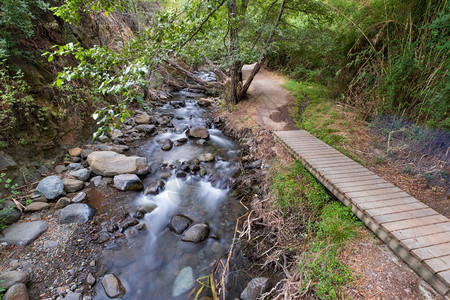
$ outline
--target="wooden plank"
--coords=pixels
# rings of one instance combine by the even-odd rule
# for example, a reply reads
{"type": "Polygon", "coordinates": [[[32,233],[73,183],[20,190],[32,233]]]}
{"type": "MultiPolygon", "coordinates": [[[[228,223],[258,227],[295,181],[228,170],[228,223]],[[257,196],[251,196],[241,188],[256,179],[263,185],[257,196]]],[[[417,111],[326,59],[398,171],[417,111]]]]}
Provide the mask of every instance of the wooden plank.
{"type": "Polygon", "coordinates": [[[435,245],[418,249],[412,250],[412,253],[416,256],[421,260],[424,260],[433,258],[442,257],[448,255],[450,255],[450,243],[445,243],[443,244],[435,245]]]}
{"type": "Polygon", "coordinates": [[[349,181],[339,182],[335,184],[339,189],[351,187],[366,186],[382,184],[388,183],[392,185],[392,184],[383,179],[378,177],[374,177],[372,180],[372,178],[370,179],[349,181]]]}
{"type": "Polygon", "coordinates": [[[404,204],[415,203],[421,202],[416,199],[412,197],[408,197],[406,198],[393,199],[387,200],[374,202],[364,203],[358,205],[362,210],[366,210],[374,208],[386,207],[404,204]]]}
{"type": "Polygon", "coordinates": [[[315,170],[325,176],[330,175],[348,174],[355,173],[360,173],[365,174],[372,175],[372,172],[364,168],[355,168],[351,167],[353,168],[319,168],[315,170]]]}
{"type": "Polygon", "coordinates": [[[392,185],[388,188],[372,189],[374,190],[361,191],[349,192],[345,193],[345,195],[351,198],[355,197],[356,198],[361,197],[365,197],[377,195],[390,194],[404,193],[406,197],[407,196],[410,196],[409,195],[400,189],[392,185]]]}
{"type": "Polygon", "coordinates": [[[302,155],[302,157],[304,156],[308,163],[311,164],[318,165],[318,166],[333,162],[336,163],[353,165],[362,167],[362,166],[349,159],[344,158],[340,155],[331,156],[327,157],[308,157],[308,155],[302,155]]]}
{"type": "Polygon", "coordinates": [[[314,142],[301,141],[293,142],[285,141],[286,143],[287,144],[292,147],[298,147],[299,149],[310,150],[316,149],[323,150],[333,150],[338,152],[337,150],[332,147],[328,146],[329,145],[326,146],[322,144],[314,142]]]}
{"type": "Polygon", "coordinates": [[[375,216],[371,217],[379,224],[382,224],[390,222],[406,220],[410,219],[414,219],[427,216],[438,215],[436,211],[432,209],[427,207],[427,208],[408,211],[390,214],[387,214],[375,216]]]}
{"type": "Polygon", "coordinates": [[[416,203],[398,205],[396,206],[390,206],[382,208],[375,208],[366,210],[366,213],[373,217],[375,216],[391,214],[395,214],[400,212],[404,212],[414,210],[426,208],[428,208],[428,206],[420,202],[416,202],[416,203]]]}
{"type": "Polygon", "coordinates": [[[318,145],[314,146],[308,146],[293,144],[288,144],[291,148],[295,149],[300,155],[303,154],[313,153],[327,151],[335,153],[334,149],[326,149],[322,146],[318,145]]]}
{"type": "Polygon", "coordinates": [[[396,222],[392,222],[381,224],[381,226],[385,228],[387,230],[393,232],[399,230],[411,228],[440,223],[448,221],[449,220],[445,217],[441,215],[432,215],[434,216],[430,216],[418,218],[410,220],[405,220],[396,222]]]}
{"type": "MultiPolygon", "coordinates": [[[[316,158],[337,158],[341,156],[337,153],[319,153],[303,154],[297,153],[300,158],[307,160],[307,159],[316,158]]],[[[293,151],[295,151],[294,149],[293,151]]]]}
{"type": "Polygon", "coordinates": [[[334,177],[330,176],[327,178],[333,179],[333,183],[337,185],[343,183],[349,183],[349,182],[353,183],[357,183],[360,181],[364,181],[376,179],[380,179],[381,178],[374,174],[366,174],[368,175],[360,176],[356,175],[345,177],[347,176],[339,176],[332,178],[334,177]]]}
{"type": "MultiPolygon", "coordinates": [[[[447,282],[447,285],[450,281],[450,270],[446,270],[448,271],[445,271],[437,273],[437,276],[443,280],[447,282]]],[[[450,295],[445,295],[448,296],[450,295]]]]}
{"type": "Polygon", "coordinates": [[[304,156],[307,157],[310,155],[315,155],[332,154],[338,156],[340,156],[340,153],[331,149],[327,150],[317,150],[313,151],[303,150],[297,146],[291,146],[292,149],[297,152],[300,156],[304,156]]]}
{"type": "Polygon", "coordinates": [[[334,162],[331,160],[332,161],[316,163],[307,161],[309,162],[308,163],[316,169],[329,168],[342,168],[353,167],[355,166],[353,162],[334,162]]]}
{"type": "Polygon", "coordinates": [[[334,148],[324,143],[321,143],[316,141],[312,139],[307,139],[303,138],[299,139],[285,139],[287,138],[283,139],[284,142],[290,145],[310,146],[319,146],[323,148],[324,149],[329,148],[334,149],[334,148]]]}
{"type": "Polygon", "coordinates": [[[446,256],[444,256],[442,257],[429,259],[424,261],[430,268],[436,272],[440,272],[448,270],[450,270],[450,255],[446,256]]]}
{"type": "Polygon", "coordinates": [[[327,144],[319,140],[313,136],[285,136],[287,137],[283,137],[282,139],[287,142],[296,141],[311,141],[317,143],[322,143],[327,144]]]}
{"type": "Polygon", "coordinates": [[[316,139],[314,138],[283,138],[283,141],[288,144],[307,145],[319,145],[324,147],[322,148],[330,148],[334,149],[334,148],[327,144],[313,139],[316,139]]]}
{"type": "Polygon", "coordinates": [[[439,233],[422,237],[417,237],[409,239],[404,240],[400,241],[407,247],[412,250],[419,248],[421,248],[450,242],[450,232],[446,230],[446,232],[439,233]]]}
{"type": "Polygon", "coordinates": [[[380,183],[379,183],[367,185],[363,185],[343,187],[338,187],[341,192],[344,193],[356,192],[360,191],[364,191],[375,190],[383,188],[389,188],[393,185],[387,182],[383,183],[384,182],[380,183]]]}
{"type": "Polygon", "coordinates": [[[367,196],[365,197],[361,196],[357,197],[352,197],[351,199],[353,202],[358,204],[371,202],[376,201],[381,201],[385,200],[403,198],[410,197],[409,195],[403,192],[398,192],[400,193],[394,193],[378,195],[367,196]]]}
{"type": "Polygon", "coordinates": [[[364,170],[372,173],[373,175],[373,172],[362,166],[357,164],[348,164],[350,165],[342,166],[333,166],[327,165],[315,167],[315,168],[317,171],[322,170],[326,170],[345,171],[364,170]]]}
{"type": "Polygon", "coordinates": [[[310,161],[308,159],[308,164],[318,169],[320,168],[333,167],[337,168],[350,167],[354,166],[354,163],[352,162],[346,161],[342,161],[336,160],[333,158],[329,158],[326,160],[318,162],[310,161]]]}
{"type": "Polygon", "coordinates": [[[346,157],[338,157],[336,158],[331,159],[329,158],[318,158],[308,159],[308,163],[312,164],[316,163],[325,162],[330,162],[328,161],[333,160],[337,162],[350,162],[354,163],[355,162],[346,157]]]}
{"type": "Polygon", "coordinates": [[[435,223],[428,225],[421,226],[412,228],[408,228],[392,232],[393,236],[395,236],[397,239],[402,240],[416,237],[420,237],[439,233],[443,232],[450,231],[450,222],[448,219],[437,224],[435,223]]]}

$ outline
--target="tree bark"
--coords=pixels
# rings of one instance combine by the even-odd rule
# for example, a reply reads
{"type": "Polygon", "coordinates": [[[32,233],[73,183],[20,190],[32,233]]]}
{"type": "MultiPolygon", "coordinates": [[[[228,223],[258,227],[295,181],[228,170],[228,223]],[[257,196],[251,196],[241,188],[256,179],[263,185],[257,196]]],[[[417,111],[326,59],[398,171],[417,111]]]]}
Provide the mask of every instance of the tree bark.
{"type": "Polygon", "coordinates": [[[249,77],[244,84],[242,88],[238,92],[238,98],[241,99],[247,92],[254,78],[261,68],[266,59],[266,52],[271,44],[272,43],[274,34],[281,20],[284,10],[286,1],[288,0],[283,0],[280,7],[276,22],[275,23],[273,28],[268,37],[265,45],[258,61],[252,71],[249,77]]]}
{"type": "Polygon", "coordinates": [[[238,33],[239,27],[238,20],[236,16],[236,0],[230,0],[229,5],[229,11],[228,20],[230,29],[229,32],[230,54],[229,52],[231,65],[230,72],[229,99],[230,103],[234,105],[238,103],[240,98],[238,97],[239,91],[241,84],[240,77],[241,79],[241,64],[239,58],[239,46],[238,33]]]}

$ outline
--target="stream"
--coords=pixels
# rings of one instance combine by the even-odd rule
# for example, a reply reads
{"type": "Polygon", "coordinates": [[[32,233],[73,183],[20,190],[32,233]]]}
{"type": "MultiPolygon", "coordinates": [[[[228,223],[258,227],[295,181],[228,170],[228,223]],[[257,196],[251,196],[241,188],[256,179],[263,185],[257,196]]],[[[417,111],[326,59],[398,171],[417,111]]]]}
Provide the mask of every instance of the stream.
{"type": "MultiPolygon", "coordinates": [[[[239,146],[215,127],[208,114],[208,109],[201,107],[194,97],[199,96],[191,91],[175,92],[172,101],[152,112],[171,121],[165,127],[167,131],[143,140],[132,150],[133,154],[146,157],[150,166],[150,173],[141,179],[145,188],[158,182],[160,189],[156,195],[132,192],[134,198],[130,204],[131,210],[148,212],[140,219],[140,225],[124,230],[128,242],[118,247],[105,247],[102,253],[101,263],[107,273],[114,273],[119,277],[126,290],[125,299],[187,299],[189,295],[193,300],[196,291],[192,290],[201,286],[194,281],[212,273],[215,263],[225,255],[231,245],[237,219],[245,210],[238,200],[230,195],[233,177],[238,171],[240,151],[239,146]],[[183,234],[178,234],[169,229],[171,218],[176,215],[192,219],[191,226],[202,223],[209,224],[209,234],[205,241],[195,243],[182,241],[183,234]],[[203,126],[209,129],[209,139],[187,139],[186,131],[194,126],[203,126]],[[214,161],[197,163],[194,161],[199,155],[207,153],[214,154],[214,161]],[[160,148],[168,138],[175,143],[170,151],[164,151],[160,148]],[[138,226],[146,230],[136,230],[138,226]]],[[[99,281],[95,287],[96,299],[109,299],[99,281]]],[[[238,296],[241,291],[236,290],[234,294],[238,296]]]]}

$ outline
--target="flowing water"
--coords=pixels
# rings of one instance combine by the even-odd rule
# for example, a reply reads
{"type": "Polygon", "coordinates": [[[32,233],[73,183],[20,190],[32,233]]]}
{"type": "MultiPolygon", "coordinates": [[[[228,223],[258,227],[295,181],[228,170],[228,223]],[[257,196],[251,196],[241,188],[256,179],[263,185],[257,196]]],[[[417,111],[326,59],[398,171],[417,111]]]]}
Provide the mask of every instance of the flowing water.
{"type": "MultiPolygon", "coordinates": [[[[146,140],[136,149],[135,153],[148,159],[151,171],[143,180],[145,187],[158,180],[163,180],[165,184],[158,195],[138,194],[131,204],[133,208],[148,207],[157,207],[140,220],[148,229],[140,233],[133,227],[124,232],[128,238],[126,245],[112,251],[105,251],[101,263],[106,266],[106,272],[117,274],[126,289],[126,293],[123,299],[187,299],[189,294],[195,286],[193,280],[211,274],[215,262],[223,257],[231,244],[237,219],[244,209],[239,201],[229,195],[233,176],[238,169],[239,146],[211,124],[207,110],[199,106],[197,101],[185,97],[193,94],[180,92],[176,95],[173,101],[157,109],[154,113],[172,118],[166,132],[146,140]],[[193,243],[181,241],[182,234],[177,234],[169,230],[168,225],[172,216],[182,214],[193,220],[193,224],[209,223],[210,231],[209,237],[201,243],[193,243]],[[192,138],[182,145],[175,146],[169,151],[160,150],[165,139],[176,141],[187,137],[186,130],[193,126],[204,126],[208,128],[211,137],[202,144],[192,138]],[[214,162],[200,162],[200,170],[192,170],[193,161],[199,154],[210,153],[215,155],[214,162]]],[[[95,299],[108,299],[100,283],[97,283],[95,299]]]]}

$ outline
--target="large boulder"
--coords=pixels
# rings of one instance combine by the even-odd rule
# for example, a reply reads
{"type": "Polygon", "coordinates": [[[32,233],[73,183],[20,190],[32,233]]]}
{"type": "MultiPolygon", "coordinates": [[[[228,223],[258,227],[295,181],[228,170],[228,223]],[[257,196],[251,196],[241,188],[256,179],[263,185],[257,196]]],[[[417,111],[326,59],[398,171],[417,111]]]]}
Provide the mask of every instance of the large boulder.
{"type": "Polygon", "coordinates": [[[133,174],[122,174],[120,175],[116,175],[114,178],[114,187],[115,187],[120,190],[125,191],[125,190],[130,191],[139,191],[143,189],[144,188],[143,184],[137,175],[133,174]]]}
{"type": "Polygon", "coordinates": [[[185,232],[181,240],[186,242],[199,243],[203,241],[208,237],[210,230],[209,225],[205,223],[201,223],[192,226],[185,232]]]}
{"type": "Polygon", "coordinates": [[[91,171],[98,175],[107,176],[113,176],[121,174],[136,174],[141,175],[145,174],[149,172],[149,168],[148,164],[147,159],[143,157],[133,156],[127,156],[110,151],[96,151],[89,154],[87,160],[91,169],[91,171]]]}
{"type": "Polygon", "coordinates": [[[125,288],[122,284],[119,278],[114,274],[106,274],[101,281],[101,283],[105,291],[106,295],[110,298],[117,298],[121,297],[126,294],[126,290],[125,288]]]}
{"type": "Polygon", "coordinates": [[[17,283],[8,289],[8,290],[5,294],[2,299],[5,300],[28,300],[29,298],[27,289],[24,283],[17,283]]]}
{"type": "Polygon", "coordinates": [[[80,203],[74,203],[76,204],[71,204],[65,207],[56,213],[60,216],[60,224],[80,223],[84,223],[91,219],[95,215],[95,210],[86,204],[80,203]]]}
{"type": "Polygon", "coordinates": [[[21,283],[25,284],[29,279],[29,273],[27,272],[13,271],[8,271],[0,275],[0,279],[1,285],[2,286],[6,289],[8,289],[13,286],[17,284],[21,283]]]}
{"type": "Polygon", "coordinates": [[[186,134],[190,137],[194,138],[205,139],[209,138],[209,132],[207,128],[202,126],[195,126],[197,127],[193,127],[187,130],[186,134]]]}
{"type": "Polygon", "coordinates": [[[49,176],[40,181],[36,189],[36,193],[43,196],[48,199],[51,200],[56,198],[62,194],[64,189],[64,185],[60,178],[56,176],[49,176]]]}
{"type": "Polygon", "coordinates": [[[31,222],[16,223],[11,225],[2,231],[3,237],[0,238],[0,242],[4,242],[17,245],[24,246],[35,240],[37,238],[48,229],[48,223],[45,221],[35,221],[31,222]]]}

